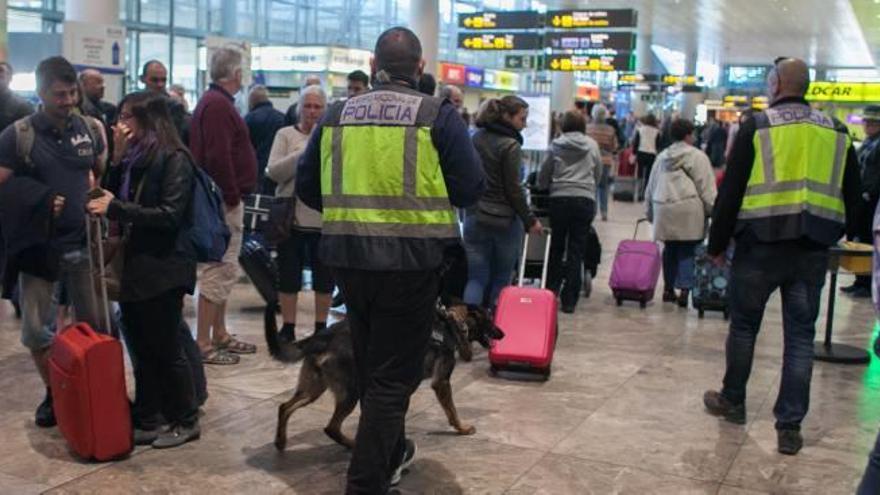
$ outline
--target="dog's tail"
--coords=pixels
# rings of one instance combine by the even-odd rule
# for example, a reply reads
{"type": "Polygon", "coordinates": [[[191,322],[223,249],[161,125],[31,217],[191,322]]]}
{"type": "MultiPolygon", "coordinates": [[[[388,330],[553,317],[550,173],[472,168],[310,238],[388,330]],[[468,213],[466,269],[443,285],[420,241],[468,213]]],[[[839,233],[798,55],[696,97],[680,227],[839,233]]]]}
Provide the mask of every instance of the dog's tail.
{"type": "Polygon", "coordinates": [[[272,357],[279,361],[287,363],[293,363],[297,362],[303,358],[304,354],[300,346],[295,343],[284,342],[279,338],[276,317],[277,302],[268,304],[264,313],[264,330],[267,347],[272,357]]]}

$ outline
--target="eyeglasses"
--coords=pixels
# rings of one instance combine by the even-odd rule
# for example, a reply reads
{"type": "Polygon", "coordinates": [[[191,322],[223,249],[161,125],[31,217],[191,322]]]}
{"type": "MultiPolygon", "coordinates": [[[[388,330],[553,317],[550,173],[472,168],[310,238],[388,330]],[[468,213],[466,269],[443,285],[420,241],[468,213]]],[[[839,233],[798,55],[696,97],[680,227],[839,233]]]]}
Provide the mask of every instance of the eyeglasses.
{"type": "Polygon", "coordinates": [[[129,120],[133,118],[133,114],[127,112],[123,112],[119,114],[119,120],[129,120]]]}

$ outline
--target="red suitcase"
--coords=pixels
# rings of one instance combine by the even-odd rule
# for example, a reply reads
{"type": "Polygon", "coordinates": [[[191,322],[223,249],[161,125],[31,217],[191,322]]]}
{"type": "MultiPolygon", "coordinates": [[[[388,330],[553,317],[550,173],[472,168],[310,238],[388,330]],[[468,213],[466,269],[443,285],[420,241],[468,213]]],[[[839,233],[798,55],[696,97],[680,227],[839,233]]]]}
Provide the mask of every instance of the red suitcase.
{"type": "MultiPolygon", "coordinates": [[[[126,388],[123,356],[121,343],[111,336],[98,333],[85,323],[77,323],[64,329],[55,337],[49,361],[49,374],[54,410],[59,429],[73,451],[82,458],[103,461],[115,459],[127,455],[133,448],[133,433],[129,403],[126,388]]],[[[105,287],[102,283],[101,292],[99,299],[103,299],[104,318],[108,331],[111,327],[105,287]]],[[[99,259],[103,259],[99,242],[99,259]]],[[[103,281],[103,266],[99,270],[103,281]]]]}
{"type": "Polygon", "coordinates": [[[557,299],[552,291],[545,289],[551,238],[548,230],[545,249],[541,288],[522,287],[529,236],[525,236],[522,261],[520,266],[518,286],[505,287],[500,294],[495,314],[495,325],[505,333],[504,339],[494,341],[489,353],[489,358],[493,373],[502,370],[527,371],[541,373],[545,379],[549,378],[558,330],[557,321],[557,299]]]}

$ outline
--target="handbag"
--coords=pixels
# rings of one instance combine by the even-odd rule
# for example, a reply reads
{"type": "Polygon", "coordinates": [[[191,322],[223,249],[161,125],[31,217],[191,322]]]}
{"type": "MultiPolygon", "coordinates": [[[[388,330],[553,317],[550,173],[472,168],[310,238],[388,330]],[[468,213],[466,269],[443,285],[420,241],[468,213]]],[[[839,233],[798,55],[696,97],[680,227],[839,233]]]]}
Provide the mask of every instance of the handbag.
{"type": "MultiPolygon", "coordinates": [[[[129,230],[126,226],[114,222],[110,228],[104,229],[97,229],[91,234],[95,237],[88,240],[93,248],[92,256],[104,267],[103,274],[99,271],[93,274],[96,283],[95,287],[106,286],[107,300],[119,302],[121,296],[125,254],[126,246],[129,240],[129,230]],[[101,243],[101,249],[96,249],[97,243],[101,243]],[[101,233],[106,231],[106,237],[101,233]]],[[[148,177],[143,177],[136,190],[134,198],[134,203],[139,203],[144,184],[148,177]]]]}
{"type": "Polygon", "coordinates": [[[272,246],[277,246],[287,240],[292,234],[293,227],[297,224],[296,213],[296,198],[295,194],[290,197],[277,197],[272,200],[268,208],[268,219],[264,236],[267,242],[272,246]]]}

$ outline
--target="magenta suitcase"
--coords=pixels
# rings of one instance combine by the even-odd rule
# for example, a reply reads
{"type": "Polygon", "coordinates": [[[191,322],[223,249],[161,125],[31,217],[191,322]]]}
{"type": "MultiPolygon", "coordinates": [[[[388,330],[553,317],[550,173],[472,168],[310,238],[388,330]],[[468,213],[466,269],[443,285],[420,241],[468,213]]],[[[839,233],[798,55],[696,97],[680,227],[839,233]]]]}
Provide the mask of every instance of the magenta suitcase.
{"type": "Polygon", "coordinates": [[[525,236],[522,261],[520,266],[518,286],[510,286],[503,289],[499,297],[494,319],[496,326],[504,332],[504,339],[493,341],[489,353],[489,358],[493,374],[501,370],[536,372],[544,376],[544,380],[549,378],[558,330],[557,323],[557,299],[552,291],[545,289],[551,234],[547,232],[541,288],[523,287],[523,279],[529,236],[525,236]]]}
{"type": "Polygon", "coordinates": [[[634,240],[625,240],[620,243],[615,256],[610,279],[610,285],[618,306],[622,305],[624,300],[638,301],[643,309],[653,298],[662,266],[661,253],[658,244],[652,241],[636,241],[639,225],[648,220],[642,219],[637,222],[634,240]]]}

